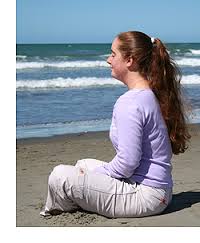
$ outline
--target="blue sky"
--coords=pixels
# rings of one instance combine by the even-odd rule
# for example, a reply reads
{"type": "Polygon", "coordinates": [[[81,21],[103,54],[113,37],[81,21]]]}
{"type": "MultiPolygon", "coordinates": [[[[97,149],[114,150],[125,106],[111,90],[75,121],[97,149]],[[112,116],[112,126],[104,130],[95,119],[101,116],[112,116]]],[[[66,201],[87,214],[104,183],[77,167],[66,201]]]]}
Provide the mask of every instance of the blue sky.
{"type": "Polygon", "coordinates": [[[16,9],[17,43],[110,43],[118,32],[130,30],[137,30],[142,31],[151,36],[157,37],[166,42],[200,42],[200,30],[199,26],[200,20],[199,14],[200,4],[199,0],[147,0],[57,0],[17,0],[16,9]]]}

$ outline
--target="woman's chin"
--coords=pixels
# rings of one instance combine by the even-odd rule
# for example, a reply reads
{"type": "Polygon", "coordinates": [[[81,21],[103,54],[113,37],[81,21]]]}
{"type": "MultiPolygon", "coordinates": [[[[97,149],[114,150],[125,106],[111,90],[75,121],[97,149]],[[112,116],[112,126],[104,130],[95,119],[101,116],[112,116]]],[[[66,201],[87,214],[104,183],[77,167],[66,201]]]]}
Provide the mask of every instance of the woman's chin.
{"type": "Polygon", "coordinates": [[[117,75],[116,75],[112,72],[111,74],[112,78],[116,79],[120,81],[121,81],[117,75]]]}
{"type": "Polygon", "coordinates": [[[117,79],[117,77],[113,71],[112,70],[111,75],[112,77],[116,79],[117,79]]]}

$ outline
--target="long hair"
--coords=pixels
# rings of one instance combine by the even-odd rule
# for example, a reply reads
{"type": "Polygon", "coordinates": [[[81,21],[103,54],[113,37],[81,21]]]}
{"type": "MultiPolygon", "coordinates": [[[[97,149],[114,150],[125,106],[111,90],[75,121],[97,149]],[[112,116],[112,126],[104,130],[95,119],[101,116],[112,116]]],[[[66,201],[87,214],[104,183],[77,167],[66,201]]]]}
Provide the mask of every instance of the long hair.
{"type": "Polygon", "coordinates": [[[167,127],[170,140],[171,141],[172,151],[175,154],[184,153],[187,148],[188,148],[187,143],[191,137],[189,133],[186,121],[187,116],[186,115],[185,105],[182,94],[180,80],[181,82],[181,73],[179,69],[170,56],[165,46],[158,38],[154,39],[151,38],[147,35],[141,32],[135,31],[129,31],[121,33],[117,36],[120,43],[119,46],[119,50],[124,58],[132,57],[135,61],[136,69],[149,83],[150,88],[151,88],[158,100],[161,110],[164,119],[167,127]]]}

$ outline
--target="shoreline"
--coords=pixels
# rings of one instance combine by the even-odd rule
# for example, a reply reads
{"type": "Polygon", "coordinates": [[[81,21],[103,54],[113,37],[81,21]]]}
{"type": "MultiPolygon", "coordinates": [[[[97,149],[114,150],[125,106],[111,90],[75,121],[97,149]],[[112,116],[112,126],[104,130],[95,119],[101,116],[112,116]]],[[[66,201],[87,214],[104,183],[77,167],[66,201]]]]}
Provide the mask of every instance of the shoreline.
{"type": "Polygon", "coordinates": [[[200,153],[200,124],[196,124],[189,127],[192,136],[189,148],[184,154],[173,156],[172,161],[173,169],[172,171],[174,183],[172,203],[164,213],[160,215],[141,218],[125,218],[111,219],[95,214],[82,211],[78,211],[73,213],[62,213],[61,215],[45,218],[39,215],[41,209],[45,202],[47,194],[47,189],[48,177],[54,167],[60,164],[74,165],[78,159],[91,158],[109,162],[114,157],[115,153],[109,138],[109,131],[59,135],[51,137],[39,138],[29,138],[17,140],[16,185],[17,191],[16,226],[69,226],[81,227],[79,226],[103,227],[108,226],[115,227],[149,226],[200,226],[200,181],[199,177],[200,165],[199,161],[200,153]]]}
{"type": "Polygon", "coordinates": [[[105,131],[93,131],[77,133],[69,133],[57,135],[54,135],[46,137],[36,137],[24,138],[16,139],[16,142],[20,144],[25,143],[36,143],[40,141],[42,142],[46,142],[50,140],[54,141],[57,140],[63,140],[67,138],[68,139],[74,139],[79,138],[83,136],[89,137],[92,136],[104,136],[104,135],[109,133],[109,130],[105,131]]]}
{"type": "MultiPolygon", "coordinates": [[[[87,132],[71,133],[67,133],[59,135],[55,135],[44,137],[36,137],[24,138],[16,139],[16,142],[20,144],[23,143],[37,143],[38,141],[45,142],[49,140],[62,140],[68,138],[68,139],[73,138],[84,136],[88,137],[93,136],[104,136],[104,135],[109,133],[109,130],[104,130],[106,131],[91,131],[87,132]]],[[[188,124],[189,130],[192,136],[200,135],[200,123],[197,123],[193,124],[188,124]]]]}

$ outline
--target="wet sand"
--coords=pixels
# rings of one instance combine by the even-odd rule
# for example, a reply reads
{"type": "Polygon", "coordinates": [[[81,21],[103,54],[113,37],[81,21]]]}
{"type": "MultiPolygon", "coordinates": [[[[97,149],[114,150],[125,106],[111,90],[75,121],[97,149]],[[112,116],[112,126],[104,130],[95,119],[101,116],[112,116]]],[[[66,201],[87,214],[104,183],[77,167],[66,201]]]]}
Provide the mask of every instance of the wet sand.
{"type": "Polygon", "coordinates": [[[78,159],[93,158],[106,161],[110,161],[113,157],[115,153],[108,136],[108,132],[95,132],[57,136],[45,138],[21,139],[17,141],[17,199],[17,226],[99,226],[171,226],[200,226],[200,141],[200,125],[190,125],[192,138],[189,149],[183,154],[177,156],[173,156],[173,176],[174,182],[173,199],[171,204],[167,210],[161,215],[154,216],[143,218],[129,218],[111,219],[95,214],[82,211],[78,211],[73,213],[63,213],[60,215],[45,218],[39,215],[40,209],[45,203],[47,192],[47,182],[49,174],[56,165],[61,164],[67,164],[74,165],[78,159]]]}

